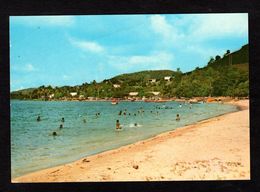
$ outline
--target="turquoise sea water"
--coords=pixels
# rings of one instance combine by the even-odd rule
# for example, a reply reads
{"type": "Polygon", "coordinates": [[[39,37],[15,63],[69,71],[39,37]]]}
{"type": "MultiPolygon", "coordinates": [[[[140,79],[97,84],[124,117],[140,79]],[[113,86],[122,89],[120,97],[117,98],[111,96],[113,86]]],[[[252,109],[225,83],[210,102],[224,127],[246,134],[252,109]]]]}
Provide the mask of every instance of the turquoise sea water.
{"type": "Polygon", "coordinates": [[[82,102],[48,101],[25,101],[11,100],[11,164],[12,178],[19,176],[38,170],[58,165],[76,160],[82,157],[98,153],[115,148],[154,136],[160,133],[164,132],[205,119],[229,112],[236,111],[236,107],[232,105],[216,104],[193,104],[190,109],[190,104],[183,104],[180,108],[180,103],[174,102],[157,103],[141,102],[121,102],[117,105],[113,105],[109,102],[82,102]],[[115,131],[116,120],[119,120],[123,128],[121,131],[115,131]],[[180,114],[181,120],[176,122],[176,114],[180,114]],[[36,120],[39,114],[41,118],[41,122],[36,120]],[[52,136],[53,131],[57,132],[57,136],[52,136]],[[62,117],[66,120],[64,123],[60,122],[62,117]],[[117,115],[121,109],[123,115],[117,115]],[[63,124],[63,128],[59,128],[60,124],[63,124]],[[101,113],[97,117],[96,113],[101,113]],[[126,109],[126,115],[123,114],[126,109]]]}

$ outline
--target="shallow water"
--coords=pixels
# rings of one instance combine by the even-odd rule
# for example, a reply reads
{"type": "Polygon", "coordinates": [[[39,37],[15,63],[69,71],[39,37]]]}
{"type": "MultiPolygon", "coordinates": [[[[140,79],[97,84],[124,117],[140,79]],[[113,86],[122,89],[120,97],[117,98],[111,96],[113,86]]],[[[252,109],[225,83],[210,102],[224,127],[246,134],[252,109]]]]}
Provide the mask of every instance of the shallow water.
{"type": "Polygon", "coordinates": [[[193,104],[192,106],[183,103],[181,108],[178,102],[155,103],[143,102],[121,102],[117,105],[113,105],[109,102],[81,102],[47,101],[25,101],[11,100],[11,164],[12,178],[31,172],[76,160],[82,157],[98,153],[154,136],[160,133],[167,131],[205,119],[229,112],[236,111],[236,106],[220,104],[193,104]],[[123,128],[119,131],[114,130],[117,119],[123,128]],[[176,114],[180,114],[181,121],[176,121],[176,114]],[[41,121],[36,121],[38,114],[41,118],[41,121]],[[65,117],[65,123],[61,122],[61,117],[65,117]],[[57,132],[57,136],[52,136],[53,131],[57,132]],[[63,129],[59,128],[60,124],[63,124],[63,129]],[[122,109],[122,115],[117,115],[122,109]],[[96,113],[101,113],[97,117],[96,113]],[[126,115],[123,114],[126,109],[126,115]]]}

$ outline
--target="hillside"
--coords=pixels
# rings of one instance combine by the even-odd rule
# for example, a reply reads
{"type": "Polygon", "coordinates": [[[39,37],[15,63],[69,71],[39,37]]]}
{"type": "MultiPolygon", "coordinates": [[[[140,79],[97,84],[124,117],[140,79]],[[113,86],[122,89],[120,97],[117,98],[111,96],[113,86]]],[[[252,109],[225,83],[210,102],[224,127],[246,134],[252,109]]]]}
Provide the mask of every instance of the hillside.
{"type": "Polygon", "coordinates": [[[50,86],[42,86],[35,89],[29,89],[13,92],[11,94],[11,99],[42,99],[46,100],[53,99],[68,99],[72,98],[77,99],[86,99],[91,97],[104,98],[122,98],[129,97],[131,91],[139,93],[136,97],[140,98],[144,97],[149,98],[155,98],[154,92],[159,92],[158,97],[164,98],[177,97],[212,96],[249,96],[249,85],[248,44],[245,45],[239,50],[232,53],[228,50],[222,57],[218,55],[211,58],[205,67],[201,68],[197,68],[191,72],[183,73],[179,70],[175,71],[167,70],[151,70],[119,75],[110,79],[106,79],[99,83],[95,81],[76,86],[66,86],[54,88],[50,86]]]}

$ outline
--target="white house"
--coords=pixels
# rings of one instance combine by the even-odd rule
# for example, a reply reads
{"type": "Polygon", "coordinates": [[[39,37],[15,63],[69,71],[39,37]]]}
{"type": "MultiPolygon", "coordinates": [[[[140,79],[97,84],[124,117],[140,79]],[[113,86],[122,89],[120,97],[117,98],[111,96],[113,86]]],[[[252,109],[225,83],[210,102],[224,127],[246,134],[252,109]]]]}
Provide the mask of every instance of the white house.
{"type": "Polygon", "coordinates": [[[84,99],[85,98],[84,95],[80,95],[79,97],[80,99],[84,99]]]}
{"type": "Polygon", "coordinates": [[[166,81],[170,81],[172,77],[170,76],[165,76],[164,79],[166,81]]]}
{"type": "Polygon", "coordinates": [[[149,92],[156,96],[158,96],[160,93],[161,92],[149,92]]]}
{"type": "Polygon", "coordinates": [[[116,88],[120,88],[122,86],[118,84],[113,84],[113,87],[116,88]]]}
{"type": "Polygon", "coordinates": [[[49,97],[51,100],[54,96],[54,94],[50,94],[52,95],[49,95],[49,97]]]}
{"type": "Polygon", "coordinates": [[[129,92],[129,96],[137,96],[138,94],[138,92],[129,92]]]}
{"type": "Polygon", "coordinates": [[[77,95],[77,92],[70,92],[70,95],[73,97],[77,95]]]}
{"type": "Polygon", "coordinates": [[[151,83],[155,83],[156,81],[156,79],[149,79],[150,84],[151,83]]]}

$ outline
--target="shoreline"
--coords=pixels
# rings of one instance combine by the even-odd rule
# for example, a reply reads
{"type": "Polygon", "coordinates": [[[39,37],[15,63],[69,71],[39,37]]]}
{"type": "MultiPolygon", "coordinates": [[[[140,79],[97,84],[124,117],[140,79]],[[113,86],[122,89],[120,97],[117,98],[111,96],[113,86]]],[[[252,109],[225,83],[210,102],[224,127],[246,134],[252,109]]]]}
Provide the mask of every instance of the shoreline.
{"type": "MultiPolygon", "coordinates": [[[[12,179],[12,182],[56,182],[79,181],[129,181],[172,180],[189,180],[244,179],[250,179],[249,133],[249,100],[241,100],[227,103],[238,106],[239,111],[228,113],[208,119],[203,120],[171,131],[165,132],[148,139],[97,154],[82,158],[73,162],[37,171],[12,179]],[[239,149],[236,142],[227,153],[223,147],[228,147],[224,145],[212,157],[212,150],[219,147],[206,137],[210,136],[214,140],[215,134],[211,133],[219,130],[209,130],[210,127],[215,125],[216,129],[223,129],[223,126],[229,127],[231,133],[230,138],[225,138],[225,134],[220,135],[220,141],[224,138],[232,142],[233,131],[236,131],[232,123],[223,125],[223,121],[227,121],[227,119],[234,122],[243,121],[243,131],[246,135],[242,136],[245,140],[246,146],[242,145],[239,149]],[[244,116],[248,114],[248,119],[244,121],[243,119],[231,116],[244,116]],[[191,149],[195,145],[199,145],[198,150],[191,149]],[[204,143],[200,143],[201,136],[204,136],[204,143]],[[207,146],[205,150],[210,154],[203,152],[203,146],[207,146]],[[192,153],[200,151],[199,156],[192,153]],[[237,153],[243,150],[243,155],[237,153]],[[230,158],[230,153],[235,153],[230,158]],[[216,169],[219,173],[215,175],[216,169]],[[170,155],[169,159],[165,154],[170,155]],[[191,159],[185,157],[189,155],[191,159]],[[222,155],[227,156],[223,159],[222,155]],[[244,146],[246,149],[240,149],[244,146]],[[204,156],[208,158],[200,158],[204,156]],[[223,150],[226,153],[222,154],[223,150]],[[188,144],[188,146],[181,147],[188,144]],[[239,156],[239,158],[234,157],[239,156]]],[[[241,139],[239,134],[239,137],[235,139],[241,139]]]]}

